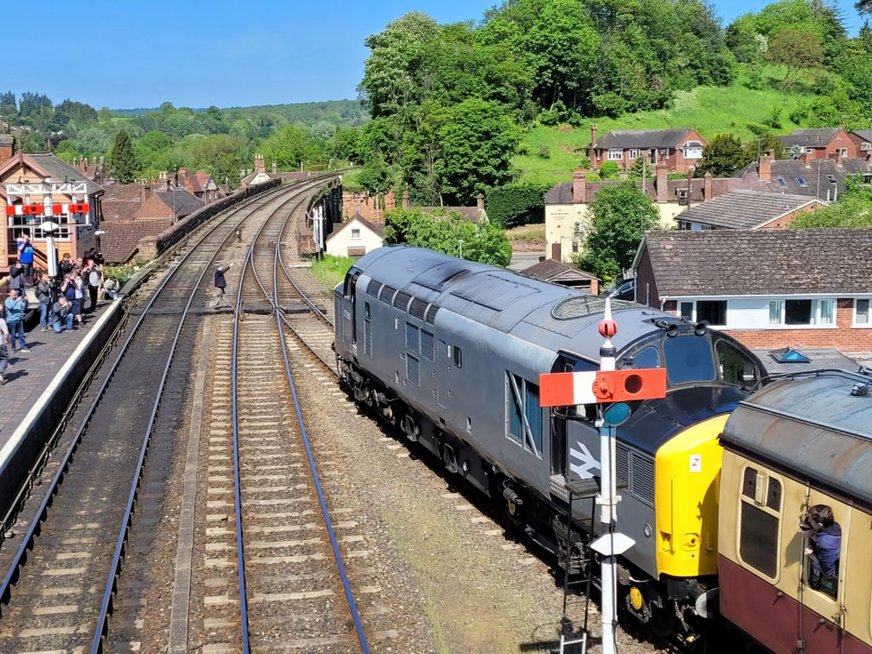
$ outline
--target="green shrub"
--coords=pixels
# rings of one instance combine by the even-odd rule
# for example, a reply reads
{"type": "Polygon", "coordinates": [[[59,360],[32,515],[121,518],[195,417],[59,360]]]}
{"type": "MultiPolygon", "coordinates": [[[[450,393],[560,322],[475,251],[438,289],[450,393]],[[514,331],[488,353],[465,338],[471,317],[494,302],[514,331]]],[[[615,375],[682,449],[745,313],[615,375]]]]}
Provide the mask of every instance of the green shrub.
{"type": "Polygon", "coordinates": [[[618,179],[619,173],[619,165],[614,161],[605,161],[601,166],[599,172],[599,177],[604,180],[611,180],[618,179]]]}
{"type": "Polygon", "coordinates": [[[546,145],[541,145],[538,150],[538,156],[543,159],[549,159],[551,155],[550,154],[550,148],[546,145]]]}
{"type": "Polygon", "coordinates": [[[533,223],[544,223],[544,197],[549,188],[549,185],[524,183],[526,184],[513,184],[495,188],[488,191],[486,198],[486,209],[489,220],[495,225],[506,228],[533,223]]]}

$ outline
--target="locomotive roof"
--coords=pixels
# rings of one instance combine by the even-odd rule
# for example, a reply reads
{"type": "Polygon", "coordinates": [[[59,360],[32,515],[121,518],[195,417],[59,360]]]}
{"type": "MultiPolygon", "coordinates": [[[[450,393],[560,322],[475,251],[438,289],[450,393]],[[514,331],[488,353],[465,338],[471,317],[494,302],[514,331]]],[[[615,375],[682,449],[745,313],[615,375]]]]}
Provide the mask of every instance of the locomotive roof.
{"type": "Polygon", "coordinates": [[[872,384],[872,378],[842,371],[821,371],[775,381],[742,402],[730,417],[721,438],[726,448],[739,450],[753,458],[771,463],[804,480],[828,487],[872,507],[872,395],[852,395],[852,388],[872,384]]]}
{"type": "MultiPolygon", "coordinates": [[[[597,361],[602,340],[596,330],[604,309],[605,299],[577,290],[534,279],[503,269],[460,259],[425,249],[406,247],[387,247],[375,250],[361,258],[356,265],[368,277],[419,299],[485,324],[495,329],[535,342],[554,350],[563,349],[597,361]]],[[[658,329],[646,319],[668,317],[665,313],[630,302],[612,300],[613,316],[619,327],[617,336],[611,340],[619,350],[642,335],[658,329]]]]}

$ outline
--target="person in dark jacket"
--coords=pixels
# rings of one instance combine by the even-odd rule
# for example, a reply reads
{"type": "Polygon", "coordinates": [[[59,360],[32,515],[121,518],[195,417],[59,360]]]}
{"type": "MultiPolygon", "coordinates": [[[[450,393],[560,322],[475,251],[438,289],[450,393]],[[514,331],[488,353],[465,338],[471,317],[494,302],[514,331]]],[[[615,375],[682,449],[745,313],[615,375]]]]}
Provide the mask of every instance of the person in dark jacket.
{"type": "Polygon", "coordinates": [[[841,527],[835,520],[831,506],[819,504],[810,507],[801,520],[800,529],[802,536],[808,540],[808,546],[805,552],[809,555],[810,565],[810,582],[812,586],[835,597],[837,589],[838,569],[841,546],[841,527]]]}
{"type": "Polygon", "coordinates": [[[40,321],[39,323],[40,331],[47,331],[48,327],[48,317],[51,309],[52,301],[52,286],[45,272],[41,271],[37,272],[36,295],[39,303],[40,313],[40,321]]]}
{"type": "Polygon", "coordinates": [[[219,265],[216,269],[214,275],[214,286],[216,290],[217,299],[215,307],[218,308],[227,304],[226,297],[225,298],[226,284],[225,273],[232,265],[232,263],[225,266],[219,265]]]}
{"type": "Polygon", "coordinates": [[[25,265],[19,261],[11,266],[9,272],[9,288],[17,290],[20,296],[24,296],[25,290],[27,283],[27,271],[25,265]]]}
{"type": "Polygon", "coordinates": [[[62,331],[73,331],[73,315],[70,303],[64,295],[61,295],[53,305],[49,321],[51,327],[56,334],[62,331]]]}

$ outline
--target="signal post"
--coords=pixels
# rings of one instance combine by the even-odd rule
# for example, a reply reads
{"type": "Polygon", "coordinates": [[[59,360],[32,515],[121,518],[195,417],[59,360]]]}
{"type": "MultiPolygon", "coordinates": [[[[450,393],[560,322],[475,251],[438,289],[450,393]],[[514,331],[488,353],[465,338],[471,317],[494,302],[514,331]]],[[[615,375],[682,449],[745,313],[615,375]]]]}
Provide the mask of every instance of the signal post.
{"type": "Polygon", "coordinates": [[[615,432],[617,427],[628,419],[632,411],[628,401],[663,398],[666,394],[666,372],[664,368],[615,370],[616,350],[610,339],[617,334],[617,325],[611,315],[610,298],[606,298],[604,316],[599,326],[599,333],[605,340],[600,349],[600,371],[540,374],[540,400],[543,407],[598,404],[597,426],[600,434],[600,465],[601,469],[600,490],[597,500],[600,510],[600,520],[604,532],[590,544],[601,557],[602,654],[616,654],[617,594],[616,558],[635,544],[632,538],[617,531],[617,505],[620,500],[616,490],[615,432]]]}

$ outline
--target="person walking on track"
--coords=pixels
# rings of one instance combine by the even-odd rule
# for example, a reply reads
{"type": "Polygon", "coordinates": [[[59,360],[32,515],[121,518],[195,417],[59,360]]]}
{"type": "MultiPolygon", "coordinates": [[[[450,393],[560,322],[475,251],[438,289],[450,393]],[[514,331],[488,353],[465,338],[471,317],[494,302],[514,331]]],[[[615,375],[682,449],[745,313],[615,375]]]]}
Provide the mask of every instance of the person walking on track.
{"type": "Polygon", "coordinates": [[[222,306],[230,306],[227,302],[225,294],[226,288],[225,272],[232,266],[232,262],[226,266],[220,265],[216,268],[214,275],[214,286],[216,290],[217,299],[215,307],[218,308],[222,306]]]}

